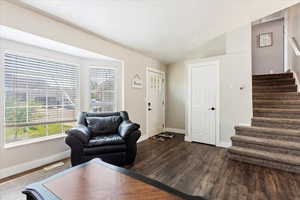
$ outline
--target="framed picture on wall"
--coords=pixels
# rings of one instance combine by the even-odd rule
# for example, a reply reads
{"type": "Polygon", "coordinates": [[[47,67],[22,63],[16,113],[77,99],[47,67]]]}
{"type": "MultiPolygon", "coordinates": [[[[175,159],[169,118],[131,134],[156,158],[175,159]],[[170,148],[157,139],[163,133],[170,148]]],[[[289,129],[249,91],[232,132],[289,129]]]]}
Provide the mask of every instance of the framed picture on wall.
{"type": "Polygon", "coordinates": [[[273,33],[271,32],[267,33],[262,33],[257,36],[257,43],[259,48],[269,47],[273,45],[273,33]]]}

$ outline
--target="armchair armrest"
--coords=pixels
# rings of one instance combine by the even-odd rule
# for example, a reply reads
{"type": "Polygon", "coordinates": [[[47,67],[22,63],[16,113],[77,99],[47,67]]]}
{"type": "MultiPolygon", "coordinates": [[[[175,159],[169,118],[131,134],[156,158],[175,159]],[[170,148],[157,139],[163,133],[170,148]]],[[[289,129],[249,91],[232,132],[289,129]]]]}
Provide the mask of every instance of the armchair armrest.
{"type": "Polygon", "coordinates": [[[129,136],[132,133],[136,131],[140,128],[140,125],[136,123],[134,123],[129,120],[124,120],[120,125],[118,130],[119,134],[122,138],[126,140],[129,136]]]}
{"type": "Polygon", "coordinates": [[[80,126],[77,126],[73,128],[72,128],[65,133],[69,135],[67,136],[73,136],[78,139],[81,143],[85,145],[88,144],[89,140],[91,136],[91,133],[87,127],[82,125],[78,125],[80,126]]]}

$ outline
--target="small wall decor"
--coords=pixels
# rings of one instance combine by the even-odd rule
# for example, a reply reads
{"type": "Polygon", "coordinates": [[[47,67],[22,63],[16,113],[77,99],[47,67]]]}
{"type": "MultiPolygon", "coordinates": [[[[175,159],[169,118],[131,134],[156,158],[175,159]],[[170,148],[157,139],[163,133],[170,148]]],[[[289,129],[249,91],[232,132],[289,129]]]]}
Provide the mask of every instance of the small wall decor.
{"type": "Polygon", "coordinates": [[[143,82],[141,78],[137,73],[133,78],[132,81],[132,88],[136,88],[139,89],[143,88],[143,82]]]}
{"type": "Polygon", "coordinates": [[[267,33],[262,33],[257,36],[257,43],[259,48],[269,47],[273,45],[273,33],[271,32],[267,33]]]}

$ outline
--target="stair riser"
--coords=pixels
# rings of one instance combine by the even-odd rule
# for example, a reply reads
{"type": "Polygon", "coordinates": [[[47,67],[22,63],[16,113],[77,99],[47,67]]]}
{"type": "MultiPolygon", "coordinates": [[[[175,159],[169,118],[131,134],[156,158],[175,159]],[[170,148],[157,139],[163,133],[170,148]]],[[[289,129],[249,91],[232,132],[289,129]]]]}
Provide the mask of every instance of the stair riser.
{"type": "Polygon", "coordinates": [[[300,108],[300,104],[293,104],[295,105],[291,104],[268,104],[254,103],[253,106],[255,108],[283,108],[281,109],[290,108],[298,109],[300,108]]]}
{"type": "Polygon", "coordinates": [[[259,89],[257,88],[253,88],[253,93],[259,92],[264,93],[270,93],[285,92],[297,92],[297,88],[296,87],[292,87],[290,88],[269,88],[271,89],[263,88],[259,89]]]}
{"type": "Polygon", "coordinates": [[[271,81],[263,82],[253,81],[253,86],[274,86],[289,85],[293,85],[295,84],[295,80],[293,79],[289,80],[283,81],[271,81]]]}
{"type": "Polygon", "coordinates": [[[270,152],[281,153],[285,154],[292,155],[300,156],[300,151],[297,150],[287,149],[281,147],[277,147],[264,145],[249,143],[237,141],[233,141],[232,143],[234,147],[235,146],[242,147],[251,149],[265,151],[270,152]]]}
{"type": "Polygon", "coordinates": [[[254,75],[252,78],[252,80],[267,80],[274,79],[272,80],[276,79],[274,80],[279,79],[286,79],[293,78],[293,74],[273,74],[271,75],[272,74],[265,76],[258,76],[254,75]]]}
{"type": "Polygon", "coordinates": [[[273,122],[268,122],[256,121],[252,121],[252,126],[262,127],[275,128],[292,129],[296,130],[300,130],[300,124],[290,124],[282,122],[283,123],[273,122]]]}
{"type": "Polygon", "coordinates": [[[233,160],[247,163],[256,165],[268,167],[285,171],[290,172],[296,173],[300,173],[300,166],[289,165],[287,164],[279,163],[275,161],[271,161],[255,158],[241,155],[237,154],[229,153],[229,158],[233,160]]]}
{"type": "Polygon", "coordinates": [[[253,115],[255,116],[253,117],[265,117],[269,118],[267,117],[274,118],[283,118],[296,119],[300,119],[300,113],[296,113],[290,112],[290,113],[274,112],[258,112],[254,111],[253,115]]]}
{"type": "Polygon", "coordinates": [[[281,135],[275,134],[277,135],[273,134],[270,134],[262,132],[254,132],[240,131],[236,131],[236,135],[248,136],[253,137],[263,138],[270,139],[282,140],[294,142],[300,142],[300,135],[299,137],[291,136],[281,135]]]}

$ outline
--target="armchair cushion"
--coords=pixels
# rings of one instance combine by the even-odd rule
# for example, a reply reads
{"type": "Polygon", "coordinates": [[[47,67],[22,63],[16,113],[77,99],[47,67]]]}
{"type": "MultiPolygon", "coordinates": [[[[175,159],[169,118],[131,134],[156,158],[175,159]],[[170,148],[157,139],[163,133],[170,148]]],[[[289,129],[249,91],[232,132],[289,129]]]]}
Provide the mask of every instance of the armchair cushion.
{"type": "Polygon", "coordinates": [[[110,145],[98,146],[86,148],[83,149],[84,154],[91,156],[92,155],[96,155],[108,153],[123,152],[125,152],[127,148],[126,144],[120,144],[116,145],[110,145]]]}
{"type": "Polygon", "coordinates": [[[125,144],[125,142],[122,137],[117,134],[111,134],[109,135],[104,135],[93,137],[91,138],[86,146],[88,147],[92,147],[106,145],[110,145],[125,144]]]}
{"type": "Polygon", "coordinates": [[[80,126],[77,126],[73,128],[72,128],[66,132],[69,136],[73,136],[80,140],[81,143],[85,145],[88,144],[90,137],[91,137],[91,133],[87,127],[82,125],[78,125],[80,126]]]}
{"type": "Polygon", "coordinates": [[[122,121],[122,118],[119,116],[108,116],[106,117],[86,117],[88,128],[94,137],[104,135],[117,133],[118,129],[119,126],[122,121]]]}
{"type": "Polygon", "coordinates": [[[122,122],[119,127],[118,132],[119,130],[119,134],[123,139],[127,139],[130,134],[131,133],[139,129],[140,127],[140,125],[135,123],[133,123],[129,120],[126,120],[122,122]]]}

